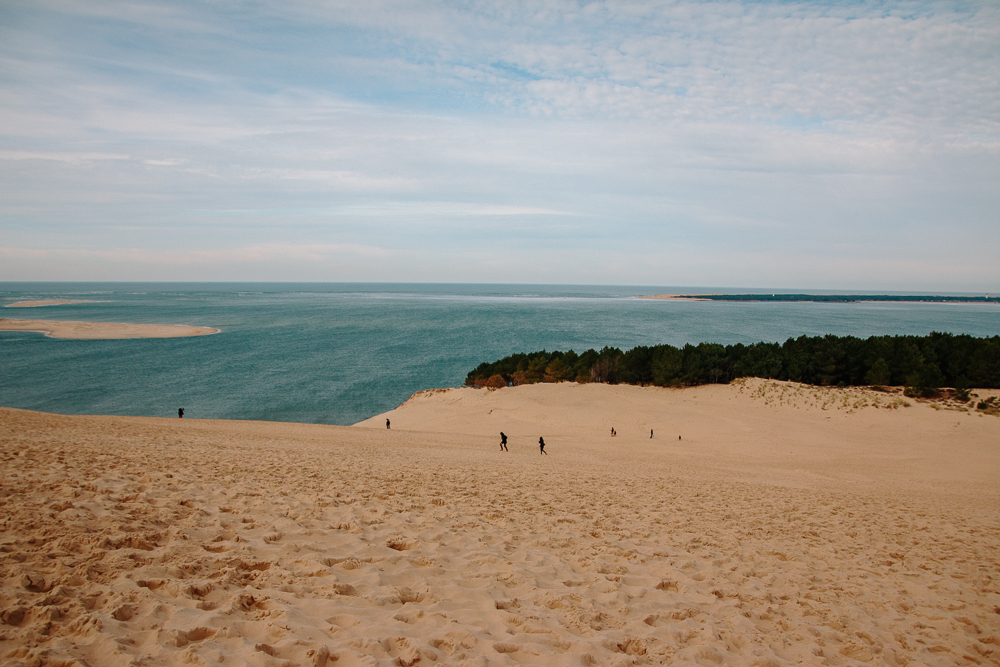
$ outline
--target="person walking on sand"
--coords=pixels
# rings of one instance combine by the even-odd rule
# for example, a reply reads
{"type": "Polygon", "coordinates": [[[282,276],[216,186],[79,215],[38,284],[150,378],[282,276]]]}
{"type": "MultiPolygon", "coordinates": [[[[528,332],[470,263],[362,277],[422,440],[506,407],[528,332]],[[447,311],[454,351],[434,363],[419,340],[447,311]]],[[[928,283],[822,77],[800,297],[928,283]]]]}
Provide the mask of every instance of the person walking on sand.
{"type": "Polygon", "coordinates": [[[650,434],[650,439],[654,438],[653,437],[653,429],[651,429],[650,434]]]}
{"type": "Polygon", "coordinates": [[[178,410],[178,417],[182,419],[184,415],[184,408],[182,407],[181,406],[178,410]]]}
{"type": "Polygon", "coordinates": [[[502,451],[509,451],[507,447],[507,437],[501,430],[500,434],[501,440],[500,446],[502,451]]]}
{"type": "Polygon", "coordinates": [[[390,421],[387,417],[386,422],[386,426],[387,430],[390,429],[390,421]]]}
{"type": "Polygon", "coordinates": [[[545,450],[545,445],[543,437],[540,437],[539,440],[540,450],[540,454],[545,455],[547,455],[547,452],[545,450]]]}

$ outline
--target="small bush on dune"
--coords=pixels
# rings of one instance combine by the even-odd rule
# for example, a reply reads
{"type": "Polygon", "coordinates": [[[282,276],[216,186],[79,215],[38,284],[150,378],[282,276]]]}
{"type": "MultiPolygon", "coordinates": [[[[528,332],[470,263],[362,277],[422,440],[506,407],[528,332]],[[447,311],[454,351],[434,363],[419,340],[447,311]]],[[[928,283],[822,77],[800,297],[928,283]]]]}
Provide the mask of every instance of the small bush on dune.
{"type": "Polygon", "coordinates": [[[507,386],[507,382],[500,374],[495,374],[488,378],[484,385],[486,388],[493,389],[497,389],[502,388],[507,386]]]}

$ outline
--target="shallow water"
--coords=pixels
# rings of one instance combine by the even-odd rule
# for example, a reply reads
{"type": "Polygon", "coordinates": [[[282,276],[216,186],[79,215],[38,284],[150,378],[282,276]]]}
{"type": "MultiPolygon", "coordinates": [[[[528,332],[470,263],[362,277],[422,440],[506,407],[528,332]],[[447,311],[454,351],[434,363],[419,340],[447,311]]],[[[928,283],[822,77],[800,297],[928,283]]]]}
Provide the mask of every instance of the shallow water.
{"type": "Polygon", "coordinates": [[[0,332],[0,405],[64,413],[175,416],[178,406],[185,406],[185,417],[250,419],[349,424],[393,408],[419,389],[460,385],[473,367],[515,352],[668,344],[779,341],[801,335],[841,335],[924,334],[937,331],[983,336],[1000,334],[1000,308],[991,304],[875,303],[749,303],[643,300],[635,295],[699,291],[692,288],[588,286],[372,284],[0,283],[0,305],[35,299],[88,299],[91,303],[3,310],[0,316],[12,318],[202,325],[221,328],[221,334],[190,338],[98,341],[50,339],[36,333],[0,332]]]}

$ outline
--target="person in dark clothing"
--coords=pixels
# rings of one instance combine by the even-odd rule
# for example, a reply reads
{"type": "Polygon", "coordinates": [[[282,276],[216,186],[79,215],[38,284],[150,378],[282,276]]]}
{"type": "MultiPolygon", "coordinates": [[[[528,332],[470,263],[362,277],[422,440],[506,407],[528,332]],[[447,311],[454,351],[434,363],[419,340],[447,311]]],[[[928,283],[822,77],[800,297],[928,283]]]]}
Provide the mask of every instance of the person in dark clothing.
{"type": "Polygon", "coordinates": [[[178,416],[179,418],[183,418],[184,414],[184,409],[185,408],[181,407],[178,410],[178,416]]]}
{"type": "Polygon", "coordinates": [[[651,428],[650,436],[651,440],[653,437],[653,431],[651,428]]]}
{"type": "Polygon", "coordinates": [[[507,447],[507,437],[501,430],[500,434],[501,440],[500,446],[502,451],[509,451],[507,447]]]}
{"type": "Polygon", "coordinates": [[[547,455],[547,453],[545,450],[545,445],[543,437],[540,437],[539,440],[540,450],[540,454],[547,455]]]}
{"type": "Polygon", "coordinates": [[[389,429],[390,429],[390,421],[387,417],[386,422],[386,428],[389,429]]]}

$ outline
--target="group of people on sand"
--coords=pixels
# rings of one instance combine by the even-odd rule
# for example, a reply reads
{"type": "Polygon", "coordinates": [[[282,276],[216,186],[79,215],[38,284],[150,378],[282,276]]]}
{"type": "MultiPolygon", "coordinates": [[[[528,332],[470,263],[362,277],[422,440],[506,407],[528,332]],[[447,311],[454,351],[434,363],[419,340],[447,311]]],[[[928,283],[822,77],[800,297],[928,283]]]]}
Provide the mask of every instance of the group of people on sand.
{"type": "MultiPolygon", "coordinates": [[[[613,437],[617,436],[617,432],[615,428],[611,426],[611,436],[613,437]]],[[[652,428],[650,431],[650,438],[651,440],[654,436],[654,432],[652,428]]],[[[680,435],[679,434],[678,439],[678,441],[682,439],[680,435]]]]}
{"type": "MultiPolygon", "coordinates": [[[[500,446],[501,451],[509,452],[507,445],[507,438],[506,434],[501,431],[500,434],[501,439],[500,446]]],[[[547,455],[547,453],[545,450],[545,443],[543,437],[539,437],[540,454],[547,455]]]]}
{"type": "MultiPolygon", "coordinates": [[[[502,430],[500,433],[501,442],[500,440],[500,447],[501,451],[509,452],[507,445],[508,437],[502,430]]],[[[540,436],[538,441],[540,449],[540,454],[546,455],[544,438],[540,436]]],[[[618,434],[613,426],[611,429],[611,436],[613,437],[618,434]]],[[[654,436],[653,428],[649,431],[651,440],[654,436]]],[[[678,440],[682,439],[679,434],[678,440]]],[[[387,421],[387,428],[388,426],[388,419],[387,421]]]]}
{"type": "MultiPolygon", "coordinates": [[[[501,431],[500,434],[501,439],[500,446],[501,451],[509,452],[507,445],[507,435],[501,431]]],[[[544,438],[540,436],[538,441],[541,455],[546,455],[544,438]]],[[[184,408],[182,407],[178,409],[178,417],[183,419],[184,413],[184,408]]],[[[387,430],[391,428],[390,420],[387,418],[385,423],[387,430]]],[[[611,429],[611,435],[616,437],[617,433],[613,426],[611,429]]],[[[653,438],[653,430],[651,429],[650,434],[650,438],[653,438]]],[[[678,439],[681,439],[679,435],[678,439]]]]}

